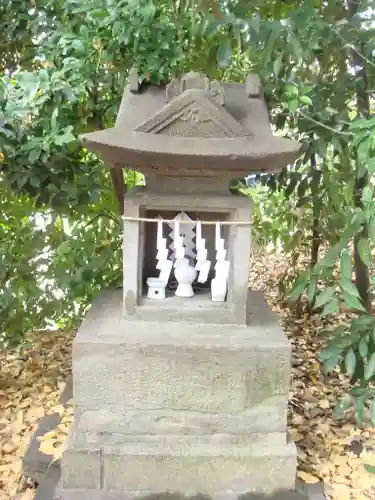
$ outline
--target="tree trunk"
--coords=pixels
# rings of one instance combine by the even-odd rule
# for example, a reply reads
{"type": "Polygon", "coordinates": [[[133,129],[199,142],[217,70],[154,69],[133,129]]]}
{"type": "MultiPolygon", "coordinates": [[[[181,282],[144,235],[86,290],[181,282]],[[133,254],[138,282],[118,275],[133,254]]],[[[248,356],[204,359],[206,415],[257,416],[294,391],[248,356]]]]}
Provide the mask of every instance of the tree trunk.
{"type": "Polygon", "coordinates": [[[110,171],[112,182],[116,197],[119,207],[120,215],[123,215],[124,211],[124,204],[126,188],[125,185],[123,173],[123,169],[119,169],[111,168],[110,171]]]}
{"type": "Polygon", "coordinates": [[[319,228],[319,222],[321,206],[320,200],[317,199],[319,193],[319,189],[318,182],[314,182],[314,174],[316,177],[316,158],[314,153],[312,153],[310,158],[310,162],[313,180],[311,184],[311,191],[313,208],[312,234],[311,258],[310,263],[310,270],[314,267],[318,260],[319,251],[321,243],[320,233],[319,228]]]}
{"type": "MultiPolygon", "coordinates": [[[[367,67],[366,63],[359,54],[363,53],[363,43],[359,43],[357,49],[352,51],[351,58],[355,70],[357,110],[359,117],[370,117],[370,108],[369,89],[367,67]]],[[[362,261],[359,255],[358,247],[358,243],[361,238],[368,238],[368,230],[365,224],[363,230],[354,238],[354,254],[356,285],[359,293],[368,312],[372,312],[370,285],[370,276],[368,267],[362,261]]],[[[367,174],[359,178],[359,163],[357,159],[355,187],[354,188],[354,202],[355,206],[363,210],[362,195],[364,187],[368,184],[369,180],[367,174]]],[[[358,0],[348,0],[348,10],[349,20],[356,14],[359,6],[358,0]]]]}

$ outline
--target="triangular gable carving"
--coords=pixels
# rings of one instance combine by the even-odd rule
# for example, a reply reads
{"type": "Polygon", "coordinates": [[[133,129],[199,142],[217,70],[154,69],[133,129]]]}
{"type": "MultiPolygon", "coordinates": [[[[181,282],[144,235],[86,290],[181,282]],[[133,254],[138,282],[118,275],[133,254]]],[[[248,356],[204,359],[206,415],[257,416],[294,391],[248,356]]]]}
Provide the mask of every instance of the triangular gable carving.
{"type": "Polygon", "coordinates": [[[182,137],[228,137],[232,138],[251,135],[250,131],[246,129],[222,106],[209,97],[204,90],[189,89],[174,98],[158,112],[136,128],[137,132],[151,133],[156,134],[176,135],[182,137]]]}

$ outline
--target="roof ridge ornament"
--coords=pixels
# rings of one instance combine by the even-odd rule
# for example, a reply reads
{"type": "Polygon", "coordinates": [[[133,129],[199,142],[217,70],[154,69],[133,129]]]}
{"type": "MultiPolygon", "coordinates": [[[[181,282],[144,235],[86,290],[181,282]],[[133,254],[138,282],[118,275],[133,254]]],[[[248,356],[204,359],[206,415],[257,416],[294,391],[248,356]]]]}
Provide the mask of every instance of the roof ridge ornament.
{"type": "Polygon", "coordinates": [[[174,78],[166,85],[165,98],[166,102],[170,102],[171,100],[189,90],[201,90],[203,93],[212,98],[220,105],[224,106],[224,88],[218,81],[214,80],[212,81],[207,77],[197,72],[189,72],[180,79],[174,78]]]}

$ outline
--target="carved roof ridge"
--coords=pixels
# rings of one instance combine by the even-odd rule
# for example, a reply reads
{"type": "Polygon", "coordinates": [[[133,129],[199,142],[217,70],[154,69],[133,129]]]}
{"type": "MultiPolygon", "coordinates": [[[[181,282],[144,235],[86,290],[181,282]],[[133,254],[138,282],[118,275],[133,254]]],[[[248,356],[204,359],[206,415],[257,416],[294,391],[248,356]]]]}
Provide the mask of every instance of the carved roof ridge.
{"type": "Polygon", "coordinates": [[[220,104],[211,93],[207,93],[206,89],[190,88],[172,98],[165,106],[138,126],[134,131],[148,133],[159,133],[165,128],[178,120],[187,121],[191,120],[198,124],[205,121],[212,121],[229,137],[235,137],[248,136],[252,135],[250,131],[246,129],[235,119],[225,107],[220,104]]]}

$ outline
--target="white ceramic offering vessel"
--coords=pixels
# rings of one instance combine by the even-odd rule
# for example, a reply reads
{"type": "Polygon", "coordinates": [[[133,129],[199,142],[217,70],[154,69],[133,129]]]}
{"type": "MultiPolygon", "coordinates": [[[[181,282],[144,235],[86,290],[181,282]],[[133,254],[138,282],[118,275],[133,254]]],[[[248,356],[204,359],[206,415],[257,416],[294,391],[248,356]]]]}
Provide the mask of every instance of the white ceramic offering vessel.
{"type": "Polygon", "coordinates": [[[187,263],[183,262],[182,264],[177,263],[174,272],[175,277],[178,283],[178,286],[176,290],[175,295],[179,297],[186,298],[193,297],[194,293],[192,285],[196,277],[197,273],[196,269],[187,263]]]}
{"type": "Polygon", "coordinates": [[[158,278],[152,277],[151,277],[147,279],[148,291],[147,295],[149,299],[154,299],[161,300],[165,299],[165,292],[166,284],[164,280],[158,278]]]}

